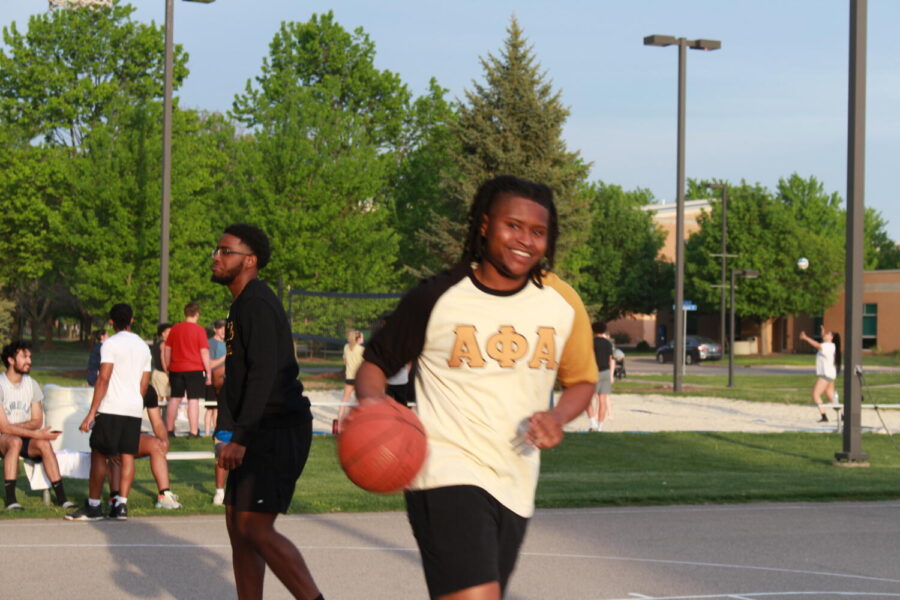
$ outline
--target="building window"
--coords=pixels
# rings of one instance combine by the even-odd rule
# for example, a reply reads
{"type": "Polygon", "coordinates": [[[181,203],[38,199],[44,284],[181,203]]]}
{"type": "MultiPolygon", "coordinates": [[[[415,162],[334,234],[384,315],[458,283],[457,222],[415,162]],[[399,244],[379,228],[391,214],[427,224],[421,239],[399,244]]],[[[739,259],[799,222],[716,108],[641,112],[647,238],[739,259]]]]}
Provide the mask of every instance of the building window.
{"type": "Polygon", "coordinates": [[[873,303],[865,303],[863,309],[862,338],[862,344],[863,348],[871,348],[877,346],[877,304],[873,303]]]}

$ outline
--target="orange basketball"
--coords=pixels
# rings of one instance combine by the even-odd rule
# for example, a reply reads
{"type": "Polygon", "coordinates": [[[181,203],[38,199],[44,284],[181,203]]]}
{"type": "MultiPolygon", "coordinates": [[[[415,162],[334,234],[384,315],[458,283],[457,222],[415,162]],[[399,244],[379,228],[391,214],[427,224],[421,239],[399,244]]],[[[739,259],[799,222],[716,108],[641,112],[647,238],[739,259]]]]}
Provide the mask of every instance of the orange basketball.
{"type": "Polygon", "coordinates": [[[424,427],[418,418],[410,409],[392,401],[364,404],[354,409],[351,418],[344,421],[337,442],[338,458],[345,473],[354,484],[370,492],[389,493],[401,490],[413,479],[420,469],[426,457],[427,445],[424,427]]]}

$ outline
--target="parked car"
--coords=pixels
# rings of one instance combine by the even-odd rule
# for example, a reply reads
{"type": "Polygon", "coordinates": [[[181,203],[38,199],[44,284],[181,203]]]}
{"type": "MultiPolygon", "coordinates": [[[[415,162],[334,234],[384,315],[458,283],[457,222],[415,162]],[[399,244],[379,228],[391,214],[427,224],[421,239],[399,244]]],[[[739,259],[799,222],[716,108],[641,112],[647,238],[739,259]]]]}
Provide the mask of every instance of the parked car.
{"type": "MultiPolygon", "coordinates": [[[[698,363],[704,360],[720,360],[723,355],[723,349],[719,343],[707,337],[692,335],[688,335],[685,339],[685,364],[691,364],[698,363]]],[[[657,349],[656,356],[657,362],[662,363],[672,361],[674,352],[674,341],[670,341],[657,349]]]]}

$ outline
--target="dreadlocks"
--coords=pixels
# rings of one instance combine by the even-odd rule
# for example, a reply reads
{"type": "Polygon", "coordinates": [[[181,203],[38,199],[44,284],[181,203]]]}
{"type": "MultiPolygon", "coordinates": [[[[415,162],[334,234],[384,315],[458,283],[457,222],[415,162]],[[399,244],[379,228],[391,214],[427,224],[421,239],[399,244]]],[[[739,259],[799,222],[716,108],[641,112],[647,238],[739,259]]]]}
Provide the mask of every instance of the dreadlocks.
{"type": "Polygon", "coordinates": [[[529,272],[529,277],[538,287],[542,287],[541,275],[553,268],[556,242],[558,235],[558,221],[552,191],[547,185],[530,181],[510,175],[500,175],[483,183],[476,193],[467,218],[468,230],[461,260],[463,263],[481,262],[484,257],[485,240],[480,231],[485,215],[490,215],[491,209],[496,200],[505,195],[513,195],[528,199],[546,208],[549,215],[547,238],[547,245],[543,260],[529,272]]]}

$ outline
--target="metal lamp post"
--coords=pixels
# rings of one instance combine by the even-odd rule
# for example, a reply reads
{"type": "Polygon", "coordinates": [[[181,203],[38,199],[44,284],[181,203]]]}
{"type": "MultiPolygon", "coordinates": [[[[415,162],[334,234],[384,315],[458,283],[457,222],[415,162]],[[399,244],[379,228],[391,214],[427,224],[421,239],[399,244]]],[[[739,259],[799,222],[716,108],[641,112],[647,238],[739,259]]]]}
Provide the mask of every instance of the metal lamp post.
{"type": "MultiPolygon", "coordinates": [[[[173,54],[174,0],[166,0],[165,25],[164,75],[163,116],[161,227],[160,258],[160,278],[159,323],[168,321],[170,216],[171,184],[171,138],[172,134],[173,54]]],[[[216,0],[183,0],[207,4],[216,0]]]]}
{"type": "Polygon", "coordinates": [[[687,48],[709,51],[721,49],[721,42],[716,40],[678,38],[671,36],[654,34],[644,38],[644,46],[678,46],[678,108],[677,131],[676,205],[676,228],[675,235],[676,257],[675,298],[674,325],[673,386],[674,392],[680,392],[682,379],[685,348],[684,343],[683,325],[684,315],[683,309],[684,301],[684,191],[685,184],[684,159],[686,52],[687,48]]]}
{"type": "Polygon", "coordinates": [[[720,295],[720,346],[724,352],[726,345],[726,298],[727,258],[737,256],[727,254],[727,217],[728,195],[728,186],[725,184],[705,184],[709,189],[722,189],[722,223],[721,246],[721,254],[714,254],[710,256],[721,258],[721,274],[720,295]]]}
{"type": "Polygon", "coordinates": [[[734,388],[734,355],[735,333],[735,289],[736,288],[735,279],[737,274],[746,279],[754,279],[759,277],[759,271],[748,269],[744,270],[732,268],[731,272],[730,299],[730,322],[729,345],[728,382],[727,387],[734,388]]]}
{"type": "Polygon", "coordinates": [[[867,14],[867,0],[850,0],[850,45],[849,68],[847,208],[845,280],[845,340],[843,393],[844,399],[843,450],[834,455],[840,464],[865,464],[869,455],[862,451],[860,426],[861,418],[861,385],[857,374],[862,367],[862,321],[864,253],[863,249],[864,233],[866,64],[867,14]]]}

